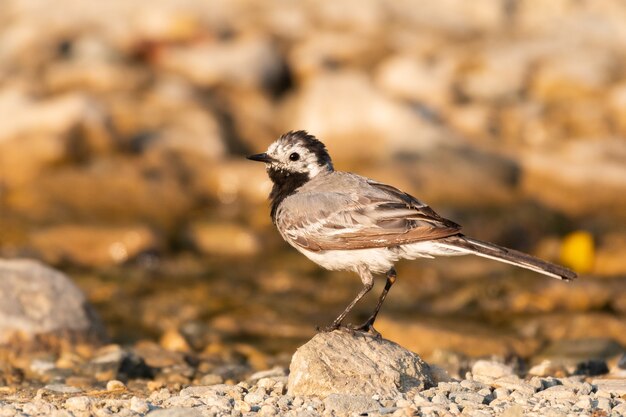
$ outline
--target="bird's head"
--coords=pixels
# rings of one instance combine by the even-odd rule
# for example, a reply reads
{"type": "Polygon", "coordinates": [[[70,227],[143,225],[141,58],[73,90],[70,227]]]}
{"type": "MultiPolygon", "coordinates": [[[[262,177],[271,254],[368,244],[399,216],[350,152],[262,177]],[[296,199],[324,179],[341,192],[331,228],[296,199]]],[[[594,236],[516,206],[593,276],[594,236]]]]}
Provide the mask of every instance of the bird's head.
{"type": "Polygon", "coordinates": [[[284,134],[269,146],[268,150],[264,153],[248,156],[248,159],[265,163],[267,169],[271,176],[272,172],[284,175],[294,174],[305,175],[310,179],[321,173],[333,171],[333,167],[331,159],[323,143],[313,136],[302,130],[298,131],[291,131],[284,134]]]}

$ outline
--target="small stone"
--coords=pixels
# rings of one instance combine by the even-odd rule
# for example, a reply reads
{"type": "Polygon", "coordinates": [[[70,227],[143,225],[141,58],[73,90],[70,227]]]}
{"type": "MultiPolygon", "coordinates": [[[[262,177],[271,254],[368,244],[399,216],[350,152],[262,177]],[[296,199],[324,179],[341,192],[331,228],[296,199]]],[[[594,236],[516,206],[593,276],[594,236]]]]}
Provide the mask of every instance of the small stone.
{"type": "Polygon", "coordinates": [[[82,392],[83,391],[79,388],[63,384],[49,384],[44,387],[46,390],[59,393],[68,394],[73,394],[82,392]]]}
{"type": "Polygon", "coordinates": [[[184,337],[178,330],[174,329],[169,329],[162,335],[159,341],[160,346],[167,350],[174,351],[183,352],[187,352],[191,350],[189,345],[184,337]]]}
{"type": "Polygon", "coordinates": [[[255,405],[258,404],[262,403],[266,396],[266,394],[261,390],[256,390],[245,395],[243,400],[247,403],[255,405]]]}
{"type": "Polygon", "coordinates": [[[150,409],[150,407],[147,402],[143,399],[133,396],[130,401],[130,409],[135,412],[141,414],[147,414],[150,409]]]}
{"type": "Polygon", "coordinates": [[[448,406],[448,410],[454,415],[458,415],[460,414],[460,410],[457,404],[453,403],[452,403],[448,406]]]}
{"type": "Polygon", "coordinates": [[[429,404],[431,404],[431,402],[424,394],[420,393],[416,393],[413,399],[413,403],[419,406],[429,404]]]}
{"type": "Polygon", "coordinates": [[[106,387],[107,391],[114,391],[125,390],[126,388],[125,384],[122,382],[118,380],[111,380],[107,382],[106,387]]]}
{"type": "Polygon", "coordinates": [[[175,407],[175,408],[152,410],[147,416],[154,417],[202,417],[202,413],[198,408],[186,407],[175,407]]]}
{"type": "Polygon", "coordinates": [[[549,360],[543,360],[541,363],[530,368],[528,372],[529,375],[539,376],[543,377],[553,375],[565,374],[567,372],[563,366],[556,364],[549,360]]]}
{"type": "Polygon", "coordinates": [[[590,396],[586,395],[585,396],[579,397],[578,401],[574,404],[576,406],[583,409],[586,409],[592,406],[592,399],[590,396]]]}
{"type": "Polygon", "coordinates": [[[325,409],[340,415],[357,414],[362,414],[374,410],[378,410],[380,406],[378,402],[367,396],[361,395],[331,394],[325,398],[324,403],[325,409]]]}
{"type": "Polygon", "coordinates": [[[165,383],[162,381],[154,381],[152,380],[147,382],[147,387],[149,391],[153,391],[155,392],[165,387],[165,383]]]}
{"type": "Polygon", "coordinates": [[[211,385],[222,384],[224,381],[222,377],[222,376],[215,374],[208,374],[203,376],[200,380],[200,384],[203,385],[211,385]]]}
{"type": "Polygon", "coordinates": [[[68,398],[65,402],[65,406],[70,410],[79,411],[83,411],[88,410],[90,406],[92,401],[90,397],[84,396],[77,396],[68,398]]]}
{"type": "Polygon", "coordinates": [[[481,404],[485,401],[485,397],[479,394],[474,392],[469,392],[463,391],[461,392],[454,392],[450,394],[449,398],[458,404],[471,403],[477,404],[481,404]]]}
{"type": "Polygon", "coordinates": [[[469,380],[464,380],[459,383],[461,387],[475,391],[476,391],[489,387],[485,384],[477,381],[469,380]]]}
{"type": "Polygon", "coordinates": [[[271,405],[262,405],[258,413],[261,415],[269,416],[273,416],[278,414],[278,409],[275,407],[271,405]]]}
{"type": "Polygon", "coordinates": [[[509,397],[510,393],[511,392],[507,389],[502,387],[497,387],[493,392],[494,399],[495,398],[500,399],[504,399],[509,397]]]}
{"type": "Polygon", "coordinates": [[[625,402],[615,406],[612,410],[612,415],[614,415],[621,416],[626,415],[626,402],[625,402]]]}
{"type": "Polygon", "coordinates": [[[568,400],[575,401],[577,397],[575,393],[572,388],[561,385],[556,385],[546,389],[535,394],[537,397],[547,399],[552,401],[557,399],[561,400],[565,399],[568,400]]]}
{"type": "Polygon", "coordinates": [[[509,375],[513,375],[513,369],[509,366],[505,364],[494,361],[480,360],[473,365],[472,369],[472,373],[475,379],[481,382],[484,382],[480,380],[485,378],[487,381],[509,375]]]}
{"type": "Polygon", "coordinates": [[[435,404],[441,404],[446,405],[450,403],[450,402],[446,396],[442,394],[436,394],[431,400],[432,403],[435,404]]]}
{"type": "Polygon", "coordinates": [[[516,404],[509,407],[504,410],[499,416],[500,417],[523,417],[524,415],[524,410],[521,406],[516,404]]]}
{"type": "Polygon", "coordinates": [[[517,375],[509,375],[496,379],[493,383],[494,386],[506,388],[511,391],[516,391],[528,396],[532,395],[536,391],[532,385],[516,376],[517,375]]]}
{"type": "Polygon", "coordinates": [[[606,412],[610,412],[612,407],[611,406],[611,400],[605,397],[601,397],[594,401],[593,400],[593,405],[597,408],[606,412]]]}
{"type": "Polygon", "coordinates": [[[256,372],[249,377],[248,380],[253,382],[265,378],[280,377],[287,376],[286,369],[280,367],[276,367],[268,370],[260,371],[256,372]]]}
{"type": "Polygon", "coordinates": [[[626,394],[626,379],[596,379],[591,382],[592,385],[596,386],[599,395],[600,391],[607,391],[614,394],[618,396],[622,396],[626,394]]]}

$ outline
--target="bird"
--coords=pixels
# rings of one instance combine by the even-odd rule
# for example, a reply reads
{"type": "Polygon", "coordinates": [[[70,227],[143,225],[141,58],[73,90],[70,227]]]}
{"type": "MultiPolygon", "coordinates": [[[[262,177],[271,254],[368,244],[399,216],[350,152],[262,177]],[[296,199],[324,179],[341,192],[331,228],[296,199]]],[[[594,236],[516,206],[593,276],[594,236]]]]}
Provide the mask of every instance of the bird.
{"type": "Polygon", "coordinates": [[[304,130],[286,132],[272,143],[265,152],[248,156],[250,160],[264,163],[273,186],[269,195],[271,220],[284,240],[312,261],[326,269],[335,271],[344,270],[356,272],[364,285],[356,296],[330,325],[321,330],[330,331],[341,328],[370,333],[380,337],[373,325],[389,291],[397,278],[395,263],[401,259],[431,258],[441,256],[475,255],[510,264],[565,281],[574,280],[578,275],[567,268],[542,260],[531,255],[464,235],[460,225],[437,214],[431,207],[414,197],[394,187],[357,174],[336,170],[325,145],[318,139],[304,130]],[[385,273],[386,283],[373,312],[365,322],[356,326],[344,326],[343,322],[348,313],[374,287],[374,275],[385,273]]]}

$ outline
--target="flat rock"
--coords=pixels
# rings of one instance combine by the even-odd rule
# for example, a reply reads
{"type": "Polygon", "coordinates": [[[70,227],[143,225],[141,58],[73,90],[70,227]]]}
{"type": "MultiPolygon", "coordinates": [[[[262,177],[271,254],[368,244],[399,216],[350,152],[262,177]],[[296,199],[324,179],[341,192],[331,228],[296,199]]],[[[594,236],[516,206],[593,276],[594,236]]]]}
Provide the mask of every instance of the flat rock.
{"type": "Polygon", "coordinates": [[[80,290],[63,274],[38,262],[30,260],[0,260],[0,344],[9,344],[14,341],[32,341],[44,337],[47,343],[51,343],[60,335],[63,339],[99,342],[105,338],[102,324],[80,290]]]}
{"type": "Polygon", "coordinates": [[[291,361],[288,391],[289,395],[314,395],[325,397],[331,394],[364,395],[378,395],[382,398],[392,398],[413,388],[424,389],[433,385],[429,366],[417,355],[388,340],[376,338],[367,334],[335,331],[328,333],[319,333],[310,341],[297,350],[291,361]]]}

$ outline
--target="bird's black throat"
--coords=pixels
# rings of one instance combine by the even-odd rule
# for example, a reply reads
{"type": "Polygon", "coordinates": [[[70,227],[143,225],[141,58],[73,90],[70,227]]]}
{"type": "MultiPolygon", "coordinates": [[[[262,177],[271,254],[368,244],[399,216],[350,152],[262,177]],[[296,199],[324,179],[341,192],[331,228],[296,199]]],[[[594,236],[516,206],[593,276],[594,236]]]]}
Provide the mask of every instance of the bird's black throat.
{"type": "Polygon", "coordinates": [[[273,183],[273,187],[269,197],[271,201],[271,217],[273,222],[275,223],[275,218],[278,206],[283,200],[294,193],[300,187],[310,180],[309,173],[292,172],[270,168],[268,171],[268,175],[273,183]]]}

